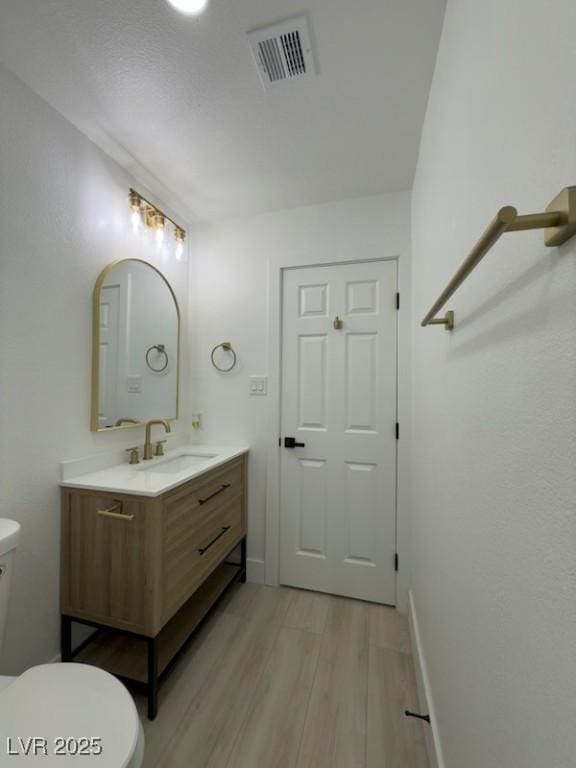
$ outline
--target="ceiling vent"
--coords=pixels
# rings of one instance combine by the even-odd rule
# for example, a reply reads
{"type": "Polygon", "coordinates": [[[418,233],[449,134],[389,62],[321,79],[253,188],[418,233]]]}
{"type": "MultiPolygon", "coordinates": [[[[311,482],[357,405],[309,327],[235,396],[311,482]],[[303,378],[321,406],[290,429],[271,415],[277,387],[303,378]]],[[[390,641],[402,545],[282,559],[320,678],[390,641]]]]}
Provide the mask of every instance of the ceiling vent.
{"type": "Polygon", "coordinates": [[[248,37],[264,88],[267,89],[274,85],[298,78],[308,77],[316,74],[313,60],[308,19],[303,16],[250,32],[248,37]]]}

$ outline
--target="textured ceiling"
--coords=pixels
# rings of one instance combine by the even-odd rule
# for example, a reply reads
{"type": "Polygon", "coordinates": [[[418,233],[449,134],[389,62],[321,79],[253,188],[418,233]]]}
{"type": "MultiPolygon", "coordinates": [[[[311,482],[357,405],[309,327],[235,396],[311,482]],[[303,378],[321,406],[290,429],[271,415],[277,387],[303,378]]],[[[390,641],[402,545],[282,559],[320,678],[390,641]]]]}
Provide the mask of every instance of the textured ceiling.
{"type": "Polygon", "coordinates": [[[161,0],[0,0],[0,60],[53,106],[139,177],[147,170],[146,182],[155,192],[167,194],[194,219],[213,219],[411,188],[420,135],[442,23],[445,0],[310,0],[304,5],[286,0],[214,0],[201,17],[183,17],[161,0]],[[304,12],[309,13],[320,76],[263,90],[244,32],[304,12]]]}

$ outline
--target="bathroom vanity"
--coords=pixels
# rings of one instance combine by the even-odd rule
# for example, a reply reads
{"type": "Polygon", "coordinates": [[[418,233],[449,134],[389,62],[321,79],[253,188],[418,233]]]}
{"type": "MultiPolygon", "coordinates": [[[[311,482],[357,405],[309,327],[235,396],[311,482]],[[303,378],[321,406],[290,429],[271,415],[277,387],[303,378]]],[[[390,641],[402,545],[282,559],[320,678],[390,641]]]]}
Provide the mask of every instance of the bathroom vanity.
{"type": "Polygon", "coordinates": [[[119,677],[146,685],[148,696],[148,715],[152,720],[156,716],[158,684],[176,656],[213,606],[234,581],[246,579],[246,448],[211,448],[207,446],[187,446],[135,466],[124,464],[82,474],[62,481],[61,600],[63,661],[82,661],[104,668],[119,677]],[[75,621],[98,630],[76,649],[72,648],[72,625],[75,621]],[[240,554],[233,563],[230,555],[239,547],[240,554]]]}

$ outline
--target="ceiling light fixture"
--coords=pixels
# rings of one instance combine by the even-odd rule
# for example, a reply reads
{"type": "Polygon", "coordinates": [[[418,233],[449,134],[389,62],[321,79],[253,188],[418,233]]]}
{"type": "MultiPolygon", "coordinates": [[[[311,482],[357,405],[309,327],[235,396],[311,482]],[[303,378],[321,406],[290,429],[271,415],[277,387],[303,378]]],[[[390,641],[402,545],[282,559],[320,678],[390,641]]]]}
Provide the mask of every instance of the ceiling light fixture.
{"type": "Polygon", "coordinates": [[[155,232],[158,245],[163,243],[166,227],[166,222],[170,222],[173,228],[173,235],[176,242],[176,258],[181,259],[184,250],[183,245],[186,235],[186,231],[167,215],[148,200],[133,189],[129,189],[129,195],[130,207],[132,212],[131,217],[134,228],[136,231],[143,220],[147,228],[155,232]]]}
{"type": "Polygon", "coordinates": [[[173,6],[177,10],[182,13],[188,15],[198,15],[204,11],[208,4],[209,0],[168,0],[169,4],[173,6]]]}

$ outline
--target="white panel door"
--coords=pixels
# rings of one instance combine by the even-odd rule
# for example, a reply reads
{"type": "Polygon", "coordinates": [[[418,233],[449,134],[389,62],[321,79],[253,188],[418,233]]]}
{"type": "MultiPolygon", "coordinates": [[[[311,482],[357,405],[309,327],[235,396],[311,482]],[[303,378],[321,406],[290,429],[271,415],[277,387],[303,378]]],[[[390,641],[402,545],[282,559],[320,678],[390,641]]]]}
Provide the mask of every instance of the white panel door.
{"type": "Polygon", "coordinates": [[[395,604],[397,318],[396,302],[397,262],[385,261],[285,270],[283,292],[282,372],[281,547],[280,579],[283,584],[388,604],[395,604]],[[283,447],[286,436],[305,446],[283,447]],[[333,327],[337,317],[342,321],[340,329],[333,327]]]}
{"type": "Polygon", "coordinates": [[[116,411],[118,400],[117,396],[119,355],[119,322],[120,286],[116,284],[102,287],[100,305],[100,346],[99,353],[100,357],[99,374],[99,427],[103,428],[113,426],[119,417],[116,411]]]}

